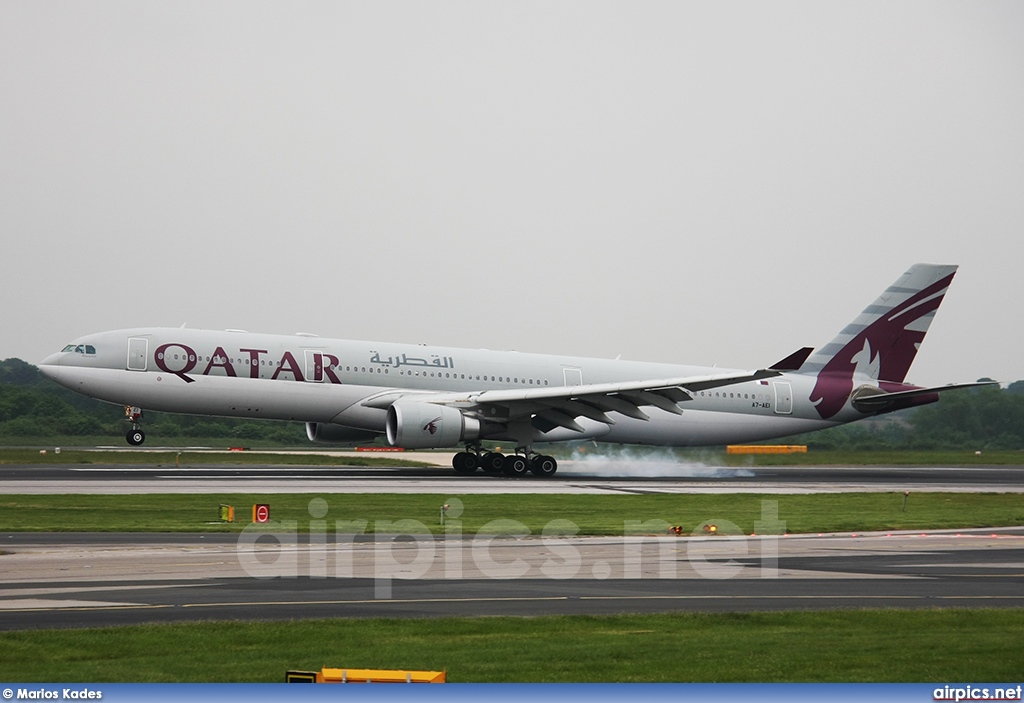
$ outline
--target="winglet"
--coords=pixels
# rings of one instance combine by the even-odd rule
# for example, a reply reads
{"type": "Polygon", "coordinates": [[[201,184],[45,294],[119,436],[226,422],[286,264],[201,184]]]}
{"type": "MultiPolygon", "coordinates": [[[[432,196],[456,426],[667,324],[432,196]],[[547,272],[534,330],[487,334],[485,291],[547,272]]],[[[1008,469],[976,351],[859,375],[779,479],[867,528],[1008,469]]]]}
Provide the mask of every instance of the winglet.
{"type": "Polygon", "coordinates": [[[768,367],[770,370],[781,371],[797,371],[809,357],[814,350],[812,347],[804,347],[783,359],[768,367]]]}

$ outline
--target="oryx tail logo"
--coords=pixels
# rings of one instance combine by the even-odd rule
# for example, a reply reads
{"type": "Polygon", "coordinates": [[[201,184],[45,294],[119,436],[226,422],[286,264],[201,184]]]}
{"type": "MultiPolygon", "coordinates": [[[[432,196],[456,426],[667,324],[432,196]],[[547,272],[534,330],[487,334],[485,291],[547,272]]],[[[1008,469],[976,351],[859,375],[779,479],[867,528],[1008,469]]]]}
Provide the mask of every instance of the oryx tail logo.
{"type": "MultiPolygon", "coordinates": [[[[887,386],[893,389],[904,381],[930,323],[931,317],[938,308],[953,277],[952,273],[913,293],[903,301],[891,306],[884,306],[885,296],[864,311],[851,328],[862,327],[821,368],[810,399],[823,419],[831,418],[842,409],[853,391],[855,374],[867,381],[877,383],[884,391],[887,386]]],[[[908,293],[912,291],[891,288],[887,293],[894,291],[908,293]]]]}
{"type": "Polygon", "coordinates": [[[441,416],[438,416],[424,425],[423,427],[423,431],[427,432],[431,435],[435,435],[438,430],[437,423],[441,421],[441,416]]]}

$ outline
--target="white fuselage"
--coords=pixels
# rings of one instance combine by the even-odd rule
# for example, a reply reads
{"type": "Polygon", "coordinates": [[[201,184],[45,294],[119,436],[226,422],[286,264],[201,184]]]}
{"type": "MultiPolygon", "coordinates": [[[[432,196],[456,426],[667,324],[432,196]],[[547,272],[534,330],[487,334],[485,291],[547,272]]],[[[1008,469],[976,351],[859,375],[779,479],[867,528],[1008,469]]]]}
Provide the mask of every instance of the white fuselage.
{"type": "MultiPolygon", "coordinates": [[[[41,370],[62,385],[89,396],[114,403],[165,412],[325,423],[383,433],[388,404],[400,395],[560,387],[725,373],[727,369],[535,354],[252,333],[168,328],[144,328],[101,333],[84,337],[43,361],[41,370]]],[[[814,430],[865,417],[850,407],[823,421],[809,401],[815,378],[786,372],[772,378],[693,393],[693,399],[679,404],[682,414],[646,407],[647,421],[616,414],[613,425],[578,417],[584,432],[562,427],[535,433],[534,442],[592,439],[621,443],[673,446],[713,445],[761,440],[814,430]]]]}

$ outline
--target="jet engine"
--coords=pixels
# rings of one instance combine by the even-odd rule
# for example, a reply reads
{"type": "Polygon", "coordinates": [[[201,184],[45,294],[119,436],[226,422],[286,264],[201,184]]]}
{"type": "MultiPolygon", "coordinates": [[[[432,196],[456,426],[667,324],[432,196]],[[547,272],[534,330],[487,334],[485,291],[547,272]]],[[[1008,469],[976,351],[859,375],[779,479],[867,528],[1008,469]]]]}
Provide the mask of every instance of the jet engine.
{"type": "Polygon", "coordinates": [[[328,423],[322,423],[306,422],[306,433],[309,441],[320,443],[349,443],[361,441],[370,441],[378,437],[380,433],[328,423]]]}
{"type": "Polygon", "coordinates": [[[389,444],[404,448],[443,448],[456,446],[462,442],[474,442],[480,435],[480,422],[474,418],[465,415],[455,408],[423,402],[408,402],[398,401],[387,408],[386,433],[389,444]]]}

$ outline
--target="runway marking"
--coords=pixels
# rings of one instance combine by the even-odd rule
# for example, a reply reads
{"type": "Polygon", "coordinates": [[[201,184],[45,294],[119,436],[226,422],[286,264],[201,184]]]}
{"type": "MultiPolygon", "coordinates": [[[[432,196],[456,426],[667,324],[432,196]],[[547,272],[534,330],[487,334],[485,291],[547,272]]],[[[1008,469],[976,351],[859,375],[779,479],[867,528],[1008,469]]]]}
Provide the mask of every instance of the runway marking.
{"type": "MultiPolygon", "coordinates": [[[[936,578],[1024,578],[1024,573],[1012,573],[1008,574],[996,573],[974,574],[952,573],[953,574],[942,573],[924,575],[936,578]]],[[[989,565],[989,568],[999,568],[999,565],[989,565]]]]}
{"type": "Polygon", "coordinates": [[[820,595],[664,595],[642,596],[579,596],[578,600],[717,600],[721,599],[732,600],[947,600],[954,599],[977,600],[1024,600],[1024,595],[887,595],[832,595],[822,594],[820,595]]]}
{"type": "MultiPolygon", "coordinates": [[[[190,473],[225,473],[235,471],[243,471],[255,473],[266,473],[283,474],[282,479],[291,478],[295,475],[287,469],[292,465],[280,465],[267,467],[240,465],[213,464],[202,467],[173,467],[167,466],[141,467],[67,467],[68,472],[99,473],[155,473],[172,471],[179,474],[190,473]]],[[[383,468],[337,465],[299,465],[294,469],[305,471],[378,473],[387,474],[415,469],[420,467],[405,467],[383,468]]],[[[454,478],[445,473],[443,478],[454,478]]]]}
{"type": "Polygon", "coordinates": [[[166,608],[174,606],[168,605],[154,605],[131,603],[114,603],[102,601],[53,601],[41,599],[20,599],[6,601],[0,600],[0,611],[6,612],[47,611],[89,611],[100,610],[166,608]]]}
{"type": "Polygon", "coordinates": [[[246,602],[202,603],[182,604],[182,607],[235,607],[258,606],[307,605],[344,605],[377,604],[385,603],[392,604],[449,603],[498,602],[530,602],[553,601],[567,601],[573,599],[568,596],[552,596],[550,597],[496,597],[474,598],[438,598],[416,599],[380,599],[346,600],[294,601],[250,601],[246,602]]]}
{"type": "Polygon", "coordinates": [[[156,584],[124,585],[118,586],[102,585],[98,586],[28,587],[16,587],[0,588],[0,599],[19,596],[23,597],[28,596],[53,595],[75,593],[150,590],[165,588],[181,588],[210,586],[210,583],[158,583],[156,584]]]}

